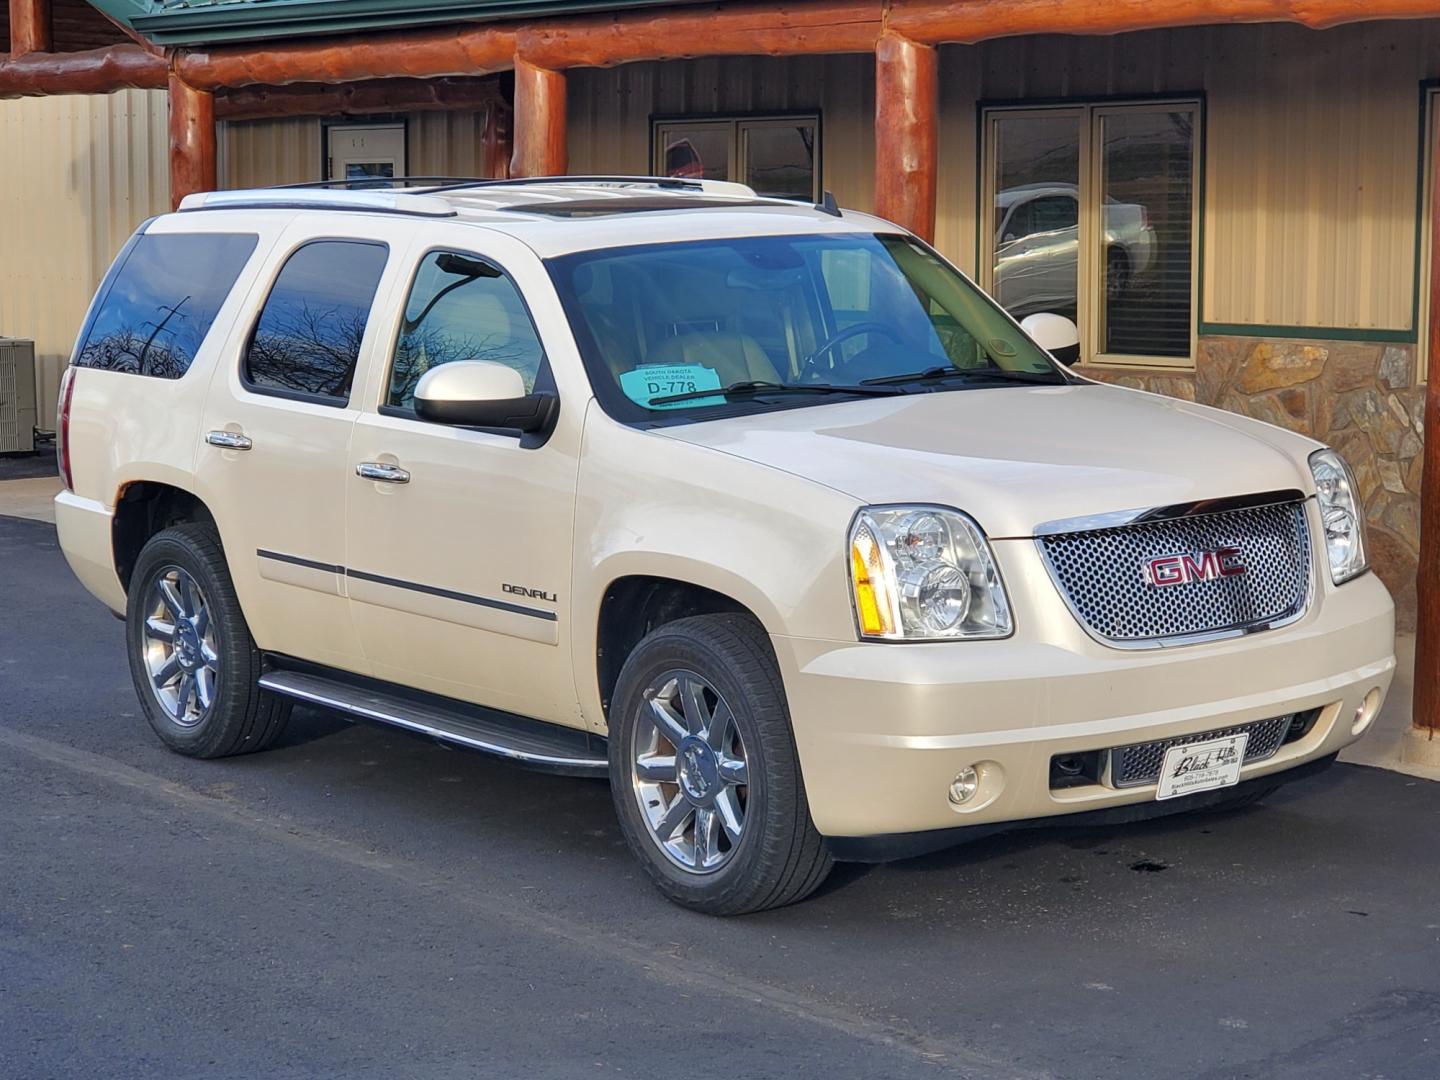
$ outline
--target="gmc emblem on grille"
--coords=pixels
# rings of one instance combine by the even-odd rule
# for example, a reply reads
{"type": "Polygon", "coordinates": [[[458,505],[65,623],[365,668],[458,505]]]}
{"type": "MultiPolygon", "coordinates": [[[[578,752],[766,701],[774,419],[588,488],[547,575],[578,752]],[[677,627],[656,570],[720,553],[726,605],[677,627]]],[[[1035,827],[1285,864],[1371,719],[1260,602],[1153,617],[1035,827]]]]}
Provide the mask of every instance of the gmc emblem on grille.
{"type": "Polygon", "coordinates": [[[1219,578],[1240,576],[1247,572],[1241,549],[1232,546],[1190,554],[1164,556],[1149,560],[1142,565],[1147,583],[1158,587],[1211,581],[1219,578]]]}

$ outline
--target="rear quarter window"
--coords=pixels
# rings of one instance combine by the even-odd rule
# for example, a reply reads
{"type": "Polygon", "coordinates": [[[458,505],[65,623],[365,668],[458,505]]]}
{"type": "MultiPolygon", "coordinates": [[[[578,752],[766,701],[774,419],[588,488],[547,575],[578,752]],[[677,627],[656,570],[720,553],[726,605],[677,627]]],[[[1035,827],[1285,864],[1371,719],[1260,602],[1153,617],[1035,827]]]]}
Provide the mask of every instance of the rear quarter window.
{"type": "Polygon", "coordinates": [[[216,316],[258,243],[255,234],[147,234],[138,235],[110,276],[76,356],[75,365],[169,379],[179,379],[188,370],[210,330],[216,316]]]}

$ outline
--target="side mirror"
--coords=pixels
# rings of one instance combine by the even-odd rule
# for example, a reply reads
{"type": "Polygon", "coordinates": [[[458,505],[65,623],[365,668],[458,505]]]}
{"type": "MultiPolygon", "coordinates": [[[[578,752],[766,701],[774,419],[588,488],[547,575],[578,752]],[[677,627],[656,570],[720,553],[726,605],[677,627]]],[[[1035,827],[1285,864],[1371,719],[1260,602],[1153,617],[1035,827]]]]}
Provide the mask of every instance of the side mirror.
{"type": "Polygon", "coordinates": [[[489,360],[445,363],[428,371],[418,382],[414,397],[415,412],[420,419],[443,424],[534,432],[546,429],[553,420],[559,400],[551,393],[526,393],[523,378],[515,369],[489,360]]]}
{"type": "Polygon", "coordinates": [[[1058,361],[1067,365],[1074,365],[1080,359],[1080,338],[1077,325],[1067,317],[1051,313],[1035,313],[1020,321],[1020,328],[1058,361]]]}

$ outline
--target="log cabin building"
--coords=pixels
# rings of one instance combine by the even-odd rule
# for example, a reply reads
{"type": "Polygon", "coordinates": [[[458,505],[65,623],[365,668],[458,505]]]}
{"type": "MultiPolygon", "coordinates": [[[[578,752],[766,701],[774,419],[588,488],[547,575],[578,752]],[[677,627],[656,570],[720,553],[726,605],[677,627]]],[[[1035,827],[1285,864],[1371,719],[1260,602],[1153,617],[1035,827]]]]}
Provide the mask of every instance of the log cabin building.
{"type": "Polygon", "coordinates": [[[354,177],[660,173],[744,181],[764,193],[811,200],[830,190],[841,205],[877,212],[923,235],[1015,312],[1064,311],[1080,325],[1084,374],[1249,414],[1330,441],[1352,463],[1366,508],[1373,563],[1396,597],[1401,628],[1421,626],[1416,721],[1429,737],[1440,720],[1440,596],[1430,587],[1440,540],[1440,467],[1424,490],[1427,368],[1440,363],[1431,341],[1437,140],[1440,136],[1440,0],[791,0],[787,3],[569,0],[9,0],[0,20],[0,162],[0,334],[35,338],[45,416],[91,291],[131,229],[191,191],[354,177]]]}

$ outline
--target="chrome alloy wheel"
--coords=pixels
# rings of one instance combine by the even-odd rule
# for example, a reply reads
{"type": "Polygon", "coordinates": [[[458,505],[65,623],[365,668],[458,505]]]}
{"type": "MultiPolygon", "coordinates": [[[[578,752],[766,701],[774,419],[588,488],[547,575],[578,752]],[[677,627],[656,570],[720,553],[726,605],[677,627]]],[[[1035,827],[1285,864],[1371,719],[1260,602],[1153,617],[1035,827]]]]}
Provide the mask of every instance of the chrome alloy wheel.
{"type": "Polygon", "coordinates": [[[153,695],[172,721],[183,727],[193,727],[203,721],[215,697],[219,660],[209,608],[199,585],[188,572],[173,564],[160,572],[152,582],[146,600],[142,642],[143,658],[153,695]]]}
{"type": "Polygon", "coordinates": [[[652,839],[672,863],[693,874],[716,872],[733,857],[743,833],[749,790],[746,749],[729,706],[710,683],[692,671],[672,670],[660,676],[644,692],[645,703],[634,729],[631,751],[633,790],[652,839]]]}

